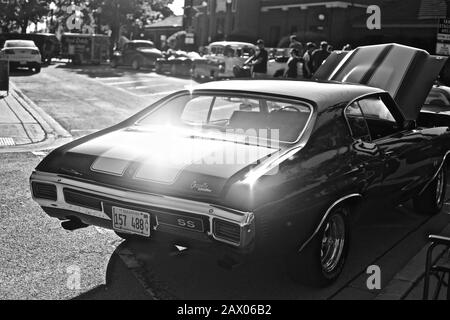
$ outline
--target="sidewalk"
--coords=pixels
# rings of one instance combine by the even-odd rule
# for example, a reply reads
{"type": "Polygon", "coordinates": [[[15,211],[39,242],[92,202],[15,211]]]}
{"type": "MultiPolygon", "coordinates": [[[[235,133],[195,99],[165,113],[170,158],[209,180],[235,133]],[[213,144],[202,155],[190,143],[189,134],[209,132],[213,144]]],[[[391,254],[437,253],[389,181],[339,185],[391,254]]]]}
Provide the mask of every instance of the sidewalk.
{"type": "MultiPolygon", "coordinates": [[[[375,299],[378,300],[422,300],[425,269],[425,265],[427,250],[429,245],[426,245],[416,256],[411,259],[401,271],[397,273],[391,281],[375,299]]],[[[436,282],[433,276],[430,285],[429,296],[431,297],[436,287],[436,282]]],[[[450,237],[450,223],[443,231],[437,234],[443,236],[450,237]]],[[[434,253],[434,260],[443,252],[444,247],[438,247],[434,253]]],[[[442,287],[439,299],[446,300],[446,288],[442,287]]]]}
{"type": "Polygon", "coordinates": [[[66,141],[71,139],[71,135],[54,120],[30,100],[11,82],[10,87],[9,95],[5,96],[7,92],[2,92],[0,99],[0,152],[11,152],[27,150],[48,148],[58,142],[66,141]]]}

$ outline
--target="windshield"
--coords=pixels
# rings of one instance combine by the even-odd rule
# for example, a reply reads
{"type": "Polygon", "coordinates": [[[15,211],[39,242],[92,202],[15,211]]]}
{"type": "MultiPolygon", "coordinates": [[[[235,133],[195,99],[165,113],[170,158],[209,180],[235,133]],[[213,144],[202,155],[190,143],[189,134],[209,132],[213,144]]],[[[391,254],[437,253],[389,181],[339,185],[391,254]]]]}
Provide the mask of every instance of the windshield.
{"type": "Polygon", "coordinates": [[[150,42],[136,42],[135,45],[136,48],[154,48],[154,44],[150,42]]]}
{"type": "Polygon", "coordinates": [[[13,41],[6,41],[5,44],[5,48],[24,47],[31,48],[35,48],[36,46],[34,42],[33,41],[15,40],[13,41]]]}
{"type": "Polygon", "coordinates": [[[186,93],[175,97],[158,107],[138,121],[137,126],[171,126],[188,129],[195,132],[199,135],[214,133],[219,135],[228,134],[235,136],[256,137],[260,139],[273,140],[290,143],[297,141],[309,122],[313,109],[308,105],[298,101],[280,100],[257,96],[213,94],[190,94],[186,93]]]}
{"type": "Polygon", "coordinates": [[[450,112],[450,92],[440,88],[433,88],[430,92],[426,100],[422,109],[422,110],[426,111],[439,112],[450,112]]]}

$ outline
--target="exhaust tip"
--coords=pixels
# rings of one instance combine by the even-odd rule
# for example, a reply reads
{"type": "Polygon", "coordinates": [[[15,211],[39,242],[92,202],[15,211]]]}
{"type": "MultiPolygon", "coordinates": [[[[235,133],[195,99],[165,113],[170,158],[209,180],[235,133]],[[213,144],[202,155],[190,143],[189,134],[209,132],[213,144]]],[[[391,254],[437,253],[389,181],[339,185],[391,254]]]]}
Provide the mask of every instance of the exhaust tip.
{"type": "Polygon", "coordinates": [[[88,227],[89,226],[85,224],[80,221],[79,219],[75,218],[70,218],[72,219],[62,222],[61,221],[61,225],[65,230],[72,231],[88,227]]]}

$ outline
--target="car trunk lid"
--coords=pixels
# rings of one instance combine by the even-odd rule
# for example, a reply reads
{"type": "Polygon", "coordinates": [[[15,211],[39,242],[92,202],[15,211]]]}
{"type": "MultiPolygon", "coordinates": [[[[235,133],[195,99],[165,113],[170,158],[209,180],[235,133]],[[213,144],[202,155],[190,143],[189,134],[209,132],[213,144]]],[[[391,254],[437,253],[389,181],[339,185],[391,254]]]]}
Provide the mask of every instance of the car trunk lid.
{"type": "Polygon", "coordinates": [[[158,132],[137,130],[129,128],[113,132],[99,137],[66,150],[62,156],[58,158],[58,164],[54,164],[59,173],[77,178],[92,180],[98,183],[110,185],[139,191],[193,198],[205,198],[209,199],[220,197],[230,179],[249,166],[280,150],[274,147],[260,146],[202,137],[196,137],[186,134],[179,134],[166,136],[158,132]]]}

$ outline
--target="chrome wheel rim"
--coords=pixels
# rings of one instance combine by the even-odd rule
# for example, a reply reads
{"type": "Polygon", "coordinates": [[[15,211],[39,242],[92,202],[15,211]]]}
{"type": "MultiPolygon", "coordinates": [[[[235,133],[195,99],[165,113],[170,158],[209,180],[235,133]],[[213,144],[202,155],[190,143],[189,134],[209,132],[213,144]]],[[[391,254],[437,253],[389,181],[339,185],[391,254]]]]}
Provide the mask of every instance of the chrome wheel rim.
{"type": "Polygon", "coordinates": [[[331,217],[327,223],[325,227],[322,239],[321,248],[321,262],[322,268],[324,272],[329,273],[335,270],[339,263],[342,257],[345,244],[345,223],[344,218],[340,215],[336,214],[331,217]]]}
{"type": "Polygon", "coordinates": [[[443,197],[444,183],[444,171],[442,170],[441,169],[437,177],[436,190],[436,201],[437,205],[440,205],[443,197]]]}

